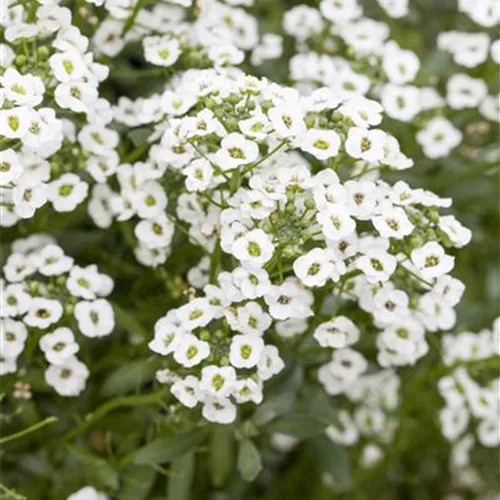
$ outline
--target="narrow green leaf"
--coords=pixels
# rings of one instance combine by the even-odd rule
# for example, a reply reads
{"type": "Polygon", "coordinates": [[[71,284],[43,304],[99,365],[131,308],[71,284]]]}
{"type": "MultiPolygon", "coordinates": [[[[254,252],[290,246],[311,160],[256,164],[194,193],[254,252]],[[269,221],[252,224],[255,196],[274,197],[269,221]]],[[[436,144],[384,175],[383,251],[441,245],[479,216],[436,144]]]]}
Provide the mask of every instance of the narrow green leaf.
{"type": "Polygon", "coordinates": [[[89,471],[102,485],[112,489],[117,489],[119,485],[119,477],[117,472],[106,460],[78,447],[67,444],[66,448],[74,455],[89,469],[89,471]]]}
{"type": "Polygon", "coordinates": [[[238,468],[243,479],[248,482],[252,482],[258,475],[262,469],[262,463],[259,451],[252,442],[251,440],[246,439],[240,444],[238,459],[238,468]]]}
{"type": "Polygon", "coordinates": [[[128,332],[132,334],[139,334],[145,339],[153,336],[152,334],[146,330],[136,318],[136,315],[132,314],[116,304],[117,303],[112,303],[113,307],[117,324],[123,329],[128,332]]]}
{"type": "Polygon", "coordinates": [[[120,492],[120,500],[143,500],[147,498],[153,484],[157,472],[152,467],[143,465],[145,466],[135,466],[127,467],[122,475],[122,486],[120,492]]]}
{"type": "Polygon", "coordinates": [[[125,394],[125,393],[139,389],[144,383],[152,380],[155,372],[158,368],[158,364],[156,359],[147,358],[137,360],[129,361],[112,372],[104,382],[101,388],[102,395],[108,397],[125,394]]]}
{"type": "Polygon", "coordinates": [[[324,473],[329,475],[329,477],[337,491],[348,491],[352,486],[352,482],[349,459],[346,450],[322,436],[316,438],[310,443],[315,456],[318,466],[324,473]]]}
{"type": "Polygon", "coordinates": [[[296,415],[286,416],[275,421],[266,426],[266,431],[272,433],[277,432],[300,438],[307,438],[314,437],[320,434],[324,431],[326,424],[320,420],[311,416],[299,414],[296,415]]]}
{"type": "Polygon", "coordinates": [[[191,452],[173,460],[170,469],[170,474],[167,486],[167,500],[189,500],[191,497],[192,484],[194,475],[195,457],[195,453],[191,452]]]}
{"type": "Polygon", "coordinates": [[[223,425],[214,425],[211,435],[210,452],[210,466],[212,482],[215,487],[220,488],[224,486],[233,468],[233,430],[231,427],[223,425]]]}
{"type": "Polygon", "coordinates": [[[181,434],[156,440],[148,444],[139,450],[134,461],[137,464],[163,463],[168,462],[185,454],[195,449],[206,437],[206,433],[204,429],[196,430],[181,434]]]}

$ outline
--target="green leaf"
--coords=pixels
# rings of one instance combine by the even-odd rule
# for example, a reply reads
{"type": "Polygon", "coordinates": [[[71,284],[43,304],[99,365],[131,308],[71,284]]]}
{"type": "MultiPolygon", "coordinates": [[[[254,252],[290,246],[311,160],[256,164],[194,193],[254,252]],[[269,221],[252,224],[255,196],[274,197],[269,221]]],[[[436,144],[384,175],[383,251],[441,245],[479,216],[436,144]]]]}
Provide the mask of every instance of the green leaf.
{"type": "Polygon", "coordinates": [[[125,469],[125,471],[122,475],[122,487],[120,491],[120,499],[125,500],[142,500],[148,497],[150,491],[156,476],[156,471],[151,466],[132,466],[125,469]]]}
{"type": "Polygon", "coordinates": [[[303,402],[302,402],[305,413],[316,420],[320,421],[327,426],[334,424],[339,424],[337,413],[331,401],[332,398],[329,397],[322,388],[311,386],[306,386],[303,391],[303,402]]]}
{"type": "Polygon", "coordinates": [[[136,318],[137,314],[132,314],[116,304],[117,303],[112,303],[113,307],[116,321],[119,326],[124,330],[132,334],[139,334],[145,339],[153,336],[152,334],[146,330],[136,318]]]}
{"type": "Polygon", "coordinates": [[[153,129],[149,127],[141,127],[136,129],[132,130],[127,134],[130,139],[135,147],[136,147],[146,142],[149,137],[152,133],[153,129]]]}
{"type": "Polygon", "coordinates": [[[262,463],[259,451],[252,442],[251,440],[246,439],[240,444],[238,459],[238,469],[243,479],[248,482],[252,482],[258,475],[262,469],[262,463]]]}
{"type": "Polygon", "coordinates": [[[127,362],[112,372],[104,382],[101,388],[101,392],[103,396],[110,397],[123,394],[132,391],[138,390],[144,383],[152,380],[155,372],[158,368],[158,359],[141,359],[127,362]]]}
{"type": "Polygon", "coordinates": [[[324,431],[326,424],[320,420],[311,416],[299,414],[284,417],[273,422],[266,426],[266,431],[272,433],[276,432],[300,438],[307,438],[314,437],[320,434],[324,431]]]}
{"type": "Polygon", "coordinates": [[[349,459],[346,450],[322,436],[316,438],[310,443],[315,456],[317,464],[324,474],[328,474],[334,486],[337,491],[344,491],[349,490],[352,486],[352,482],[349,459]]]}
{"type": "Polygon", "coordinates": [[[66,447],[70,452],[80,459],[81,462],[88,468],[90,473],[94,476],[99,483],[108,488],[115,490],[119,487],[119,476],[116,470],[104,459],[75,446],[67,444],[66,447]]]}
{"type": "Polygon", "coordinates": [[[217,488],[221,488],[227,481],[233,467],[233,430],[231,427],[223,425],[214,425],[211,435],[210,452],[210,466],[212,482],[217,488]]]}
{"type": "Polygon", "coordinates": [[[169,471],[170,473],[167,489],[167,500],[189,500],[191,497],[192,484],[194,475],[195,457],[194,453],[190,452],[172,461],[172,464],[169,471]]]}
{"type": "Polygon", "coordinates": [[[206,435],[205,429],[200,429],[169,437],[156,440],[140,449],[137,454],[134,461],[137,464],[148,464],[155,463],[159,464],[168,462],[185,454],[193,450],[205,439],[206,435]]]}

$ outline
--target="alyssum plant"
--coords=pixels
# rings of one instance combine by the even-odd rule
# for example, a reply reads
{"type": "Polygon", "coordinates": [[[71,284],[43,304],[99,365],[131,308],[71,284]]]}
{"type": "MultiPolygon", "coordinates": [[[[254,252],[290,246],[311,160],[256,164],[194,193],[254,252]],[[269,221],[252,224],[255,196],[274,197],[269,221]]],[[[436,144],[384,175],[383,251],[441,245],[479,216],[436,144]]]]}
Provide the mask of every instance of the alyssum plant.
{"type": "MultiPolygon", "coordinates": [[[[415,165],[383,123],[384,114],[409,123],[422,111],[426,120],[415,137],[429,158],[445,157],[462,139],[460,131],[433,111],[445,103],[432,89],[409,87],[420,67],[418,57],[389,40],[385,29],[363,15],[358,2],[320,2],[320,10],[301,5],[284,14],[284,32],[296,38],[298,51],[289,62],[295,89],[252,74],[255,67],[282,54],[282,36],[259,33],[258,20],[242,8],[253,6],[253,0],[195,2],[180,0],[152,5],[141,1],[76,2],[75,26],[70,9],[49,1],[25,0],[8,4],[2,22],[0,85],[0,223],[13,236],[4,251],[1,286],[0,374],[7,411],[2,417],[13,432],[0,438],[6,446],[7,463],[19,460],[22,470],[5,476],[4,498],[23,498],[26,476],[43,469],[61,477],[50,481],[48,498],[83,500],[159,498],[157,474],[168,475],[168,499],[187,498],[197,469],[195,455],[211,436],[212,482],[221,489],[231,477],[234,440],[239,442],[237,466],[244,480],[254,482],[265,463],[277,468],[300,439],[310,438],[326,492],[348,490],[353,484],[339,471],[351,456],[360,477],[392,461],[404,434],[406,376],[429,354],[437,365],[430,378],[436,398],[431,409],[445,439],[452,443],[449,474],[459,482],[444,490],[488,491],[469,466],[475,431],[483,448],[498,448],[498,374],[474,381],[471,373],[498,360],[498,320],[491,331],[439,338],[439,332],[454,329],[465,284],[452,276],[456,250],[468,245],[472,233],[449,212],[452,200],[394,178],[415,165]],[[149,318],[155,329],[145,338],[111,336],[114,330],[140,330],[139,310],[124,313],[116,299],[131,294],[140,276],[187,285],[162,317],[149,318]],[[124,96],[107,100],[99,92],[121,53],[133,45],[144,69],[162,80],[160,86],[134,100],[124,96]],[[97,252],[81,265],[62,248],[81,227],[90,234],[113,235],[134,254],[133,272],[123,275],[97,252]],[[138,394],[100,401],[97,390],[107,372],[106,391],[121,378],[134,377],[135,356],[147,359],[147,371],[124,390],[137,389],[138,394]],[[363,56],[359,62],[321,55],[330,44],[326,31],[363,56]],[[15,449],[17,440],[52,424],[45,450],[15,449]],[[178,270],[172,262],[188,248],[201,257],[178,270]],[[112,414],[117,408],[130,406],[131,433],[112,414]],[[17,417],[29,421],[32,415],[48,418],[23,429],[15,426],[17,417]],[[75,456],[91,472],[71,478],[75,456]],[[94,423],[108,417],[103,439],[94,423]],[[139,129],[138,147],[131,147],[130,136],[139,129]],[[56,231],[49,227],[69,214],[56,231]],[[74,403],[59,403],[59,397],[74,398],[74,403]],[[123,365],[109,377],[110,365],[123,365]],[[173,462],[168,472],[160,464],[173,462]]],[[[485,85],[456,74],[448,84],[447,102],[452,109],[477,106],[485,117],[495,120],[485,85]]],[[[406,14],[407,2],[379,2],[394,18],[406,14]]],[[[238,476],[225,498],[240,498],[245,488],[238,476]]],[[[439,46],[451,51],[453,40],[460,35],[442,34],[439,46]]],[[[158,301],[157,294],[143,300],[158,301]]]]}

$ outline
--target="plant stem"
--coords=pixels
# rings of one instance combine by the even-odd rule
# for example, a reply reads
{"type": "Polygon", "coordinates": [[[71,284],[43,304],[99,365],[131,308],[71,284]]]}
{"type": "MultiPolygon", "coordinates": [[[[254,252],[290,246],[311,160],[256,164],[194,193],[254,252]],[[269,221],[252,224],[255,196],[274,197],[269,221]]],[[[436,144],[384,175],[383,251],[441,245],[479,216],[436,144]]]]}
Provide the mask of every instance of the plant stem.
{"type": "Polygon", "coordinates": [[[0,445],[22,437],[33,432],[37,431],[37,430],[53,423],[58,420],[56,416],[51,416],[23,430],[13,434],[0,438],[0,445]]]}

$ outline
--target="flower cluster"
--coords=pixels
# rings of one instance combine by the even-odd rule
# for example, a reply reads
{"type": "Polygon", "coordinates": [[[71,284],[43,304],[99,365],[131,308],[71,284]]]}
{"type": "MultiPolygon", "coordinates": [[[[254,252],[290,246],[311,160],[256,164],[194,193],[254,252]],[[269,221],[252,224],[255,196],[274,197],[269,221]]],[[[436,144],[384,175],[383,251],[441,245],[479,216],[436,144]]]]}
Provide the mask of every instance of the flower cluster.
{"type": "Polygon", "coordinates": [[[343,446],[350,447],[363,442],[360,458],[360,464],[364,467],[374,467],[384,456],[384,449],[393,441],[398,425],[398,421],[394,414],[399,405],[399,393],[400,381],[397,375],[391,370],[384,370],[373,374],[360,376],[349,388],[344,395],[354,408],[350,411],[341,408],[338,413],[338,423],[329,426],[326,430],[326,434],[333,442],[343,446]]]}
{"type": "Polygon", "coordinates": [[[444,335],[442,343],[443,350],[442,354],[444,364],[453,368],[450,374],[440,379],[438,385],[439,391],[445,401],[445,406],[440,413],[440,420],[442,432],[445,438],[452,443],[451,466],[455,468],[462,468],[468,466],[470,462],[470,454],[476,442],[475,433],[481,445],[487,447],[497,447],[500,443],[500,431],[498,417],[500,382],[499,378],[480,383],[472,378],[470,374],[476,362],[483,360],[490,360],[497,365],[500,352],[500,322],[497,318],[491,330],[484,330],[478,333],[466,332],[455,335],[444,335]]]}
{"type": "Polygon", "coordinates": [[[199,2],[185,0],[171,4],[159,3],[149,6],[138,5],[138,1],[105,1],[104,6],[109,16],[100,24],[93,38],[95,49],[100,53],[114,57],[130,42],[141,41],[145,60],[150,64],[164,68],[176,65],[183,68],[192,67],[200,68],[213,66],[238,65],[243,62],[247,52],[254,64],[260,64],[266,60],[280,57],[282,50],[281,37],[271,34],[260,35],[257,20],[243,8],[253,5],[253,0],[232,1],[224,3],[214,0],[199,2]]]}
{"type": "Polygon", "coordinates": [[[23,3],[10,3],[6,7],[9,15],[2,17],[6,43],[1,43],[2,57],[0,72],[0,139],[2,160],[0,172],[1,226],[12,226],[20,219],[30,219],[40,207],[49,201],[56,212],[71,212],[87,197],[88,185],[80,171],[87,170],[98,179],[103,177],[102,168],[118,163],[118,156],[114,149],[118,142],[118,134],[105,126],[113,119],[109,102],[99,96],[98,85],[108,76],[108,67],[95,62],[93,53],[88,50],[89,41],[71,22],[71,12],[67,8],[56,5],[35,5],[29,12],[23,3]]]}
{"type": "MultiPolygon", "coordinates": [[[[215,334],[229,342],[234,332],[263,334],[274,329],[282,337],[298,336],[311,327],[319,344],[334,349],[331,361],[319,370],[319,379],[329,394],[342,394],[367,368],[365,357],[350,347],[360,339],[360,330],[348,317],[329,314],[324,308],[333,294],[349,308],[351,300],[371,316],[374,327],[380,331],[377,337],[378,362],[382,367],[412,365],[428,351],[425,332],[451,329],[455,323],[454,308],[463,293],[463,284],[447,274],[454,268],[454,258],[445,249],[467,245],[472,234],[452,216],[439,216],[439,207],[449,207],[451,202],[422,189],[413,189],[401,181],[392,186],[373,177],[374,170],[411,168],[412,162],[400,150],[398,140],[375,126],[382,121],[381,106],[365,97],[338,95],[331,89],[319,89],[304,99],[295,90],[246,76],[242,73],[220,74],[210,71],[188,72],[176,90],[167,89],[161,98],[165,117],[159,120],[146,163],[126,167],[134,182],[119,180],[121,191],[117,198],[130,200],[119,215],[137,213],[142,219],[134,228],[139,244],[135,255],[146,264],[157,265],[165,259],[174,229],[181,228],[210,255],[188,273],[188,280],[206,293],[174,312],[151,347],[165,355],[192,347],[196,365],[209,356],[212,349],[208,342],[215,334]],[[163,186],[180,179],[185,189],[167,209],[163,186]],[[190,344],[164,343],[175,334],[187,334],[190,344]],[[136,182],[139,177],[156,171],[157,181],[136,182]],[[140,199],[144,210],[134,212],[134,200],[140,199]],[[192,326],[184,312],[196,315],[192,326]]],[[[251,348],[260,353],[265,347],[261,341],[251,348]]],[[[204,396],[189,400],[193,406],[204,396]]],[[[230,379],[237,380],[232,365],[230,379]]],[[[108,190],[105,199],[115,200],[108,190]]],[[[256,355],[252,367],[260,361],[256,355]]]]}
{"type": "Polygon", "coordinates": [[[95,265],[80,268],[55,242],[53,238],[47,235],[41,234],[15,241],[3,268],[4,278],[1,282],[0,374],[4,375],[18,371],[18,362],[24,351],[28,352],[26,363],[28,363],[37,342],[49,366],[45,372],[45,381],[63,396],[77,396],[84,390],[89,373],[87,366],[75,357],[80,348],[76,332],[87,338],[96,338],[109,335],[114,330],[114,314],[110,302],[105,299],[113,290],[113,280],[108,276],[100,273],[95,265]]]}
{"type": "MultiPolygon", "coordinates": [[[[262,400],[263,383],[281,371],[284,365],[276,347],[265,343],[263,336],[273,320],[256,300],[244,300],[251,297],[255,299],[261,296],[256,285],[252,283],[251,278],[242,268],[232,273],[222,273],[219,277],[219,286],[209,284],[204,287],[205,296],[194,299],[181,307],[171,311],[156,323],[154,339],[148,344],[151,350],[169,358],[174,363],[165,371],[160,371],[157,376],[160,381],[171,384],[170,391],[185,407],[193,408],[202,403],[202,416],[209,421],[226,424],[234,421],[236,417],[236,403],[252,402],[258,405],[262,400]],[[235,278],[240,280],[240,289],[234,284],[235,278]]],[[[265,283],[260,287],[264,289],[265,283]]]]}
{"type": "MultiPolygon", "coordinates": [[[[295,6],[285,13],[282,30],[296,40],[296,52],[290,59],[290,75],[301,92],[307,95],[320,84],[349,95],[367,95],[381,103],[387,115],[392,119],[415,125],[418,131],[415,136],[425,155],[432,159],[445,157],[463,141],[464,133],[459,129],[460,121],[455,122],[456,110],[477,108],[481,116],[494,122],[499,120],[499,97],[490,94],[486,81],[459,72],[448,78],[443,95],[437,78],[429,78],[424,85],[420,70],[421,64],[419,58],[414,52],[400,47],[390,36],[388,24],[365,17],[359,1],[338,2],[322,0],[318,9],[304,5],[295,6]]],[[[485,33],[470,33],[453,31],[440,33],[437,40],[439,49],[452,53],[455,62],[469,68],[485,63],[490,53],[495,64],[500,60],[498,43],[485,33]]],[[[379,2],[393,18],[408,14],[407,2],[392,2],[379,2]]],[[[493,24],[499,21],[495,17],[495,7],[485,5],[483,13],[493,24]]]]}

